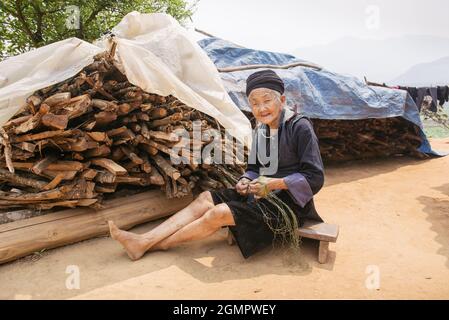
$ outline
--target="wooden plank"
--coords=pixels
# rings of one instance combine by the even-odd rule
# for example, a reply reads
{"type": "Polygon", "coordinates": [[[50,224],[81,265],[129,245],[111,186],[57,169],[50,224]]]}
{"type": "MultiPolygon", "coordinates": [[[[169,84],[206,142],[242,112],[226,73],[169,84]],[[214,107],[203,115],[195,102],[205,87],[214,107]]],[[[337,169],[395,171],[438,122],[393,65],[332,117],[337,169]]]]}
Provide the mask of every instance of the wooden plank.
{"type": "Polygon", "coordinates": [[[168,199],[161,191],[157,190],[142,193],[127,197],[118,198],[104,203],[104,209],[96,210],[89,208],[75,208],[28,219],[0,225],[0,263],[8,262],[40,250],[53,248],[100,236],[107,235],[109,231],[107,221],[112,219],[121,229],[129,229],[139,224],[167,216],[185,207],[193,200],[192,196],[188,196],[174,200],[168,199]]]}
{"type": "Polygon", "coordinates": [[[304,226],[299,228],[298,231],[299,236],[316,240],[332,242],[336,242],[339,232],[339,226],[331,224],[323,223],[308,220],[310,221],[305,222],[304,226]]]}

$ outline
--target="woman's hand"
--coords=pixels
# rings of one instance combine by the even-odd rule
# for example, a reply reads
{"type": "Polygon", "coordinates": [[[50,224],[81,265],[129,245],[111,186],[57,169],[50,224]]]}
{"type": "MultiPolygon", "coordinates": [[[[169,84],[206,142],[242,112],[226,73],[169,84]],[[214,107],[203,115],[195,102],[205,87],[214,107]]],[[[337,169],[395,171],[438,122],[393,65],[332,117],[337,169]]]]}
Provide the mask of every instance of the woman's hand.
{"type": "Polygon", "coordinates": [[[262,179],[258,178],[258,179],[252,181],[249,185],[249,193],[254,195],[256,199],[263,198],[267,196],[271,190],[269,188],[269,178],[266,178],[262,179]]]}
{"type": "Polygon", "coordinates": [[[250,182],[251,184],[251,180],[247,178],[243,178],[239,180],[235,187],[236,191],[241,195],[246,195],[248,194],[249,186],[250,182]]]}
{"type": "Polygon", "coordinates": [[[256,199],[263,198],[267,196],[271,191],[279,189],[288,189],[283,179],[281,178],[272,178],[262,177],[262,176],[250,182],[249,187],[249,193],[254,194],[256,199]]]}

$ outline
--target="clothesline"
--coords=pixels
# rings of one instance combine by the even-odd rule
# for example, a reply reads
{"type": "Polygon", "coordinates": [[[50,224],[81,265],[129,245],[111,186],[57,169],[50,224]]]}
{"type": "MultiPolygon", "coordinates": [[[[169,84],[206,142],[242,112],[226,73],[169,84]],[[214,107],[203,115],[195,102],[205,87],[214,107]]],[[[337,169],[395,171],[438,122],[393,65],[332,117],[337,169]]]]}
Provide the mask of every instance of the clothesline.
{"type": "Polygon", "coordinates": [[[364,78],[367,85],[384,87],[392,89],[404,90],[408,92],[415,102],[417,106],[419,111],[421,111],[421,107],[424,100],[424,98],[428,96],[432,98],[429,110],[433,112],[438,112],[437,104],[444,106],[445,102],[449,102],[449,85],[443,86],[416,87],[402,86],[389,86],[384,83],[382,84],[368,81],[365,76],[364,78]]]}

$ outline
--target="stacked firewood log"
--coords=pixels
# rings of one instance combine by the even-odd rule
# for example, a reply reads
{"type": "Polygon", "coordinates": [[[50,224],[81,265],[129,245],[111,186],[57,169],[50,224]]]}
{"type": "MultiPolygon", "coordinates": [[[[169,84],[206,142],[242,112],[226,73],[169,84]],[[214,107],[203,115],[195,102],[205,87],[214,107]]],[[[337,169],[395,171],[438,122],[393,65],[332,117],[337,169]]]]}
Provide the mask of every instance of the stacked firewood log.
{"type": "MultiPolygon", "coordinates": [[[[113,63],[113,50],[96,56],[93,62],[72,78],[47,88],[41,89],[28,98],[26,106],[22,109],[0,129],[1,154],[0,159],[0,208],[27,207],[41,209],[82,206],[100,207],[104,194],[111,194],[124,187],[145,189],[156,186],[163,189],[168,197],[180,197],[190,193],[196,187],[202,190],[234,186],[236,177],[244,173],[244,167],[237,165],[199,164],[192,161],[192,150],[199,150],[213,138],[207,135],[208,130],[217,129],[219,133],[224,135],[224,131],[214,119],[185,105],[172,96],[164,97],[146,92],[130,83],[113,63]],[[192,136],[194,123],[200,123],[201,136],[194,146],[190,139],[183,145],[177,130],[185,129],[192,136]],[[175,165],[170,159],[178,159],[182,163],[175,165]]],[[[225,151],[235,154],[235,149],[225,151]]]]}
{"type": "Polygon", "coordinates": [[[384,157],[400,155],[408,155],[423,158],[425,155],[417,151],[422,142],[417,126],[401,117],[395,117],[391,118],[368,119],[358,120],[332,120],[312,119],[315,132],[319,140],[320,150],[323,161],[343,161],[357,159],[363,159],[384,157]]]}

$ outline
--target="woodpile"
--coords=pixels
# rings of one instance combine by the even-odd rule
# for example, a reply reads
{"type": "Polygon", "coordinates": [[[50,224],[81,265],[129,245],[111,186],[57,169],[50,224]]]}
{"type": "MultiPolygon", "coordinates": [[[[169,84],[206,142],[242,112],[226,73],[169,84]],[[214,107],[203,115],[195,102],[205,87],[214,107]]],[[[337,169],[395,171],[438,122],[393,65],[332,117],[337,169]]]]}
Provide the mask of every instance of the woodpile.
{"type": "Polygon", "coordinates": [[[384,157],[400,155],[409,155],[423,158],[425,155],[416,150],[422,144],[422,139],[419,134],[419,127],[401,117],[395,117],[393,118],[368,119],[358,120],[332,120],[312,119],[315,132],[319,140],[320,150],[323,160],[329,162],[333,161],[337,162],[358,159],[363,159],[384,157]]]}
{"type": "Polygon", "coordinates": [[[224,136],[224,131],[214,119],[185,105],[172,96],[164,97],[146,92],[130,83],[114,64],[111,58],[114,54],[114,49],[96,56],[94,62],[73,77],[50,87],[39,90],[29,97],[26,105],[0,129],[1,154],[0,159],[0,208],[18,208],[49,209],[55,207],[71,207],[82,206],[101,207],[100,203],[105,194],[111,194],[123,186],[142,189],[154,187],[163,188],[168,198],[189,195],[195,187],[205,189],[229,187],[235,183],[235,178],[244,173],[244,167],[235,165],[195,164],[192,160],[192,151],[200,149],[210,141],[211,135],[207,135],[208,130],[216,129],[224,136]],[[202,136],[195,146],[189,138],[177,153],[173,147],[182,142],[176,132],[184,128],[192,137],[194,120],[200,124],[202,136]],[[170,159],[186,160],[175,166],[170,159]]]}
{"type": "MultiPolygon", "coordinates": [[[[311,119],[315,132],[319,141],[320,152],[323,160],[326,163],[396,156],[411,156],[419,158],[427,158],[426,154],[417,151],[423,141],[419,132],[419,127],[401,117],[393,117],[391,118],[380,118],[376,119],[372,118],[357,120],[330,120],[314,118],[311,119]]],[[[257,125],[256,120],[250,111],[242,111],[250,121],[253,128],[257,125]]]]}

